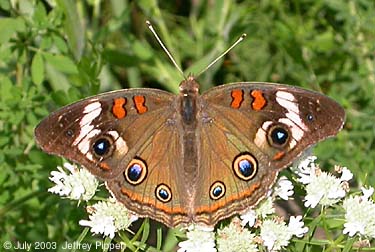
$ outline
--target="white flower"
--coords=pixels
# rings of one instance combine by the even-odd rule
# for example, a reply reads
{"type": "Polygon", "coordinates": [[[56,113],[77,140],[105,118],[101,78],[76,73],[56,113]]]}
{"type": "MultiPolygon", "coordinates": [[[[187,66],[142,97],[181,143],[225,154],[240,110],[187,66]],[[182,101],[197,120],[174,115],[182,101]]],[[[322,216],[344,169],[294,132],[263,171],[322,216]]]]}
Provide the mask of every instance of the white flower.
{"type": "Polygon", "coordinates": [[[352,179],[353,175],[350,170],[345,167],[335,167],[341,172],[341,176],[342,177],[338,178],[327,172],[323,172],[315,165],[314,161],[317,157],[308,157],[307,159],[301,162],[296,171],[297,175],[301,178],[297,179],[304,184],[306,184],[305,191],[306,189],[305,206],[313,208],[320,204],[324,206],[329,206],[334,204],[338,202],[341,198],[345,197],[346,193],[347,181],[352,179]]]}
{"type": "Polygon", "coordinates": [[[343,207],[345,210],[345,217],[346,223],[344,224],[344,228],[343,233],[353,237],[357,233],[361,235],[370,237],[375,238],[375,204],[370,198],[373,192],[372,188],[368,189],[362,188],[363,196],[351,196],[343,201],[343,207]]]}
{"type": "Polygon", "coordinates": [[[180,247],[177,252],[199,252],[203,251],[208,252],[215,252],[217,251],[215,247],[215,239],[213,229],[211,228],[201,226],[197,226],[191,225],[188,229],[187,236],[187,240],[180,242],[179,242],[178,246],[180,247]]]}
{"type": "Polygon", "coordinates": [[[256,209],[257,216],[262,216],[260,217],[264,218],[268,215],[275,213],[275,209],[273,203],[273,199],[270,197],[269,197],[264,200],[259,205],[256,209]]]}
{"type": "Polygon", "coordinates": [[[290,232],[294,235],[300,238],[306,233],[308,232],[308,227],[304,227],[304,223],[302,220],[302,216],[291,216],[289,222],[288,226],[289,232],[290,232]]]}
{"type": "Polygon", "coordinates": [[[348,181],[352,179],[353,177],[353,173],[346,167],[342,167],[341,170],[341,176],[340,180],[343,181],[348,181]]]}
{"type": "Polygon", "coordinates": [[[331,174],[326,172],[322,172],[315,163],[316,157],[314,156],[310,156],[298,163],[297,167],[291,169],[299,176],[298,181],[306,185],[306,189],[305,206],[314,208],[319,204],[326,206],[332,205],[338,202],[341,198],[345,197],[346,193],[347,181],[351,180],[353,175],[350,170],[345,167],[338,167],[341,173],[341,177],[337,178],[331,174]]]}
{"type": "Polygon", "coordinates": [[[91,199],[94,195],[97,188],[99,184],[98,180],[90,173],[85,169],[78,169],[77,166],[73,165],[69,163],[64,163],[64,168],[69,170],[70,174],[68,174],[64,171],[62,167],[58,166],[57,169],[60,171],[52,171],[49,179],[56,184],[56,185],[48,189],[49,192],[57,194],[61,196],[66,196],[71,199],[76,200],[82,200],[87,201],[91,199]]]}
{"type": "Polygon", "coordinates": [[[288,200],[288,198],[294,194],[294,190],[293,192],[294,187],[292,183],[287,177],[283,176],[278,180],[278,181],[274,189],[274,195],[278,196],[282,199],[284,200],[288,200]]]}
{"type": "Polygon", "coordinates": [[[110,238],[114,238],[115,233],[116,229],[114,225],[114,221],[113,217],[109,216],[104,216],[90,215],[89,218],[91,220],[80,220],[79,223],[82,226],[86,226],[91,227],[91,232],[97,234],[103,234],[103,236],[109,236],[110,238]]]}
{"type": "Polygon", "coordinates": [[[259,217],[264,218],[268,215],[275,213],[275,209],[273,205],[272,197],[268,197],[259,204],[256,209],[251,208],[244,213],[245,214],[240,215],[241,221],[242,219],[241,224],[242,226],[246,226],[248,223],[250,227],[254,226],[255,222],[259,217]]]}
{"type": "Polygon", "coordinates": [[[313,208],[320,204],[325,206],[329,206],[334,204],[338,202],[342,198],[346,196],[346,192],[342,184],[343,180],[339,179],[332,175],[325,172],[322,172],[318,175],[311,176],[311,180],[309,184],[305,187],[306,193],[305,202],[304,206],[313,208]]]}
{"type": "Polygon", "coordinates": [[[240,215],[241,222],[241,226],[245,227],[248,223],[250,227],[254,226],[257,216],[256,211],[253,209],[249,209],[249,210],[244,213],[245,214],[240,215]]]}
{"type": "MultiPolygon", "coordinates": [[[[258,251],[257,246],[254,241],[255,235],[247,229],[242,227],[236,221],[232,221],[229,225],[217,231],[217,248],[219,252],[254,252],[258,251]]],[[[203,251],[205,250],[200,250],[203,251]]]]}
{"type": "Polygon", "coordinates": [[[297,180],[303,184],[309,184],[311,180],[311,176],[314,175],[317,168],[315,161],[318,158],[315,156],[308,156],[297,164],[298,165],[291,168],[299,177],[297,180]]]}
{"type": "Polygon", "coordinates": [[[261,227],[260,236],[263,241],[263,245],[270,251],[278,251],[289,244],[289,240],[291,239],[292,235],[285,223],[283,222],[280,223],[269,219],[264,221],[261,227]]]}
{"type": "Polygon", "coordinates": [[[91,227],[91,232],[97,234],[103,234],[103,236],[108,236],[112,239],[115,235],[115,232],[128,228],[132,222],[137,221],[138,217],[129,213],[129,212],[124,206],[124,205],[118,202],[111,198],[110,201],[105,201],[99,202],[89,207],[90,211],[93,213],[89,216],[89,220],[80,220],[79,225],[91,227]]]}
{"type": "Polygon", "coordinates": [[[308,230],[308,228],[304,227],[304,223],[302,221],[302,216],[295,217],[291,216],[288,226],[283,221],[279,221],[273,220],[268,219],[264,221],[261,227],[260,236],[263,241],[263,245],[270,251],[278,251],[287,246],[289,243],[293,235],[298,237],[302,237],[308,230]]]}
{"type": "Polygon", "coordinates": [[[363,196],[361,198],[362,200],[366,200],[370,199],[370,198],[373,194],[374,193],[374,189],[373,187],[369,187],[367,190],[365,187],[361,187],[361,192],[362,190],[363,196]]]}

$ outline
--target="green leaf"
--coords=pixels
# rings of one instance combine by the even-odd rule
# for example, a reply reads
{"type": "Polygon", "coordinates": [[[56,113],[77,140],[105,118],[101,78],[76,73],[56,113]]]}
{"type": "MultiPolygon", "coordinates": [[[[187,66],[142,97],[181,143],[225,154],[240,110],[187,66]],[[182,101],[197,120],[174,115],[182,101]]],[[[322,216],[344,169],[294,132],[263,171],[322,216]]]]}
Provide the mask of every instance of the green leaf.
{"type": "Polygon", "coordinates": [[[68,42],[76,60],[79,61],[82,56],[85,43],[85,31],[78,13],[77,6],[77,2],[72,0],[57,0],[58,5],[63,9],[65,15],[64,24],[66,30],[66,34],[68,38],[68,42]]]}
{"type": "Polygon", "coordinates": [[[7,42],[9,39],[13,37],[16,33],[20,31],[24,31],[26,27],[24,21],[20,18],[0,18],[0,35],[1,33],[0,40],[0,44],[7,42]]]}
{"type": "Polygon", "coordinates": [[[353,238],[348,238],[345,244],[345,248],[344,246],[343,252],[347,252],[351,251],[352,248],[355,241],[355,239],[353,238]]]}
{"type": "Polygon", "coordinates": [[[43,4],[44,3],[39,2],[36,7],[34,11],[33,18],[37,24],[41,24],[44,25],[48,22],[47,17],[46,10],[43,4]]]}
{"type": "Polygon", "coordinates": [[[46,61],[50,64],[56,69],[63,73],[70,74],[78,74],[78,70],[76,64],[68,57],[63,55],[48,53],[44,53],[43,55],[46,61]]]}
{"type": "Polygon", "coordinates": [[[35,84],[40,85],[44,79],[44,74],[45,72],[43,59],[40,53],[39,52],[34,55],[31,66],[31,74],[32,80],[35,84]]]}
{"type": "Polygon", "coordinates": [[[153,56],[153,52],[150,50],[149,46],[145,46],[144,44],[139,42],[140,41],[134,41],[134,42],[132,45],[132,51],[137,55],[140,60],[144,61],[148,60],[153,56]]]}

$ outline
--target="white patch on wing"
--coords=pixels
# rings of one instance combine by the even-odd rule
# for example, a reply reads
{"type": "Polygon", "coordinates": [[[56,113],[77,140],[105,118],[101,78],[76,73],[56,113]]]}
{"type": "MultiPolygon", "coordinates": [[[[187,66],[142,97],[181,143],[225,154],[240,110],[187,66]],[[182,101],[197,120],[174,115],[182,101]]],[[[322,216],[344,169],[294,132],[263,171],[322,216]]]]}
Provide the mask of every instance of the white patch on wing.
{"type": "Polygon", "coordinates": [[[90,149],[91,139],[96,136],[101,132],[101,130],[95,129],[91,131],[82,139],[82,141],[78,144],[78,148],[82,154],[86,154],[88,153],[90,149]]]}
{"type": "Polygon", "coordinates": [[[292,135],[292,139],[293,138],[290,143],[290,148],[292,148],[297,144],[292,142],[294,139],[298,141],[300,141],[304,135],[304,131],[291,120],[288,118],[280,118],[278,121],[290,127],[291,130],[290,131],[292,135]]]}
{"type": "Polygon", "coordinates": [[[94,161],[93,156],[89,151],[86,155],[86,159],[87,157],[90,161],[94,161]]]}
{"type": "Polygon", "coordinates": [[[94,126],[90,125],[86,125],[82,127],[81,126],[80,133],[75,139],[73,143],[73,145],[76,145],[81,142],[84,137],[91,131],[94,129],[94,126]]]}
{"type": "Polygon", "coordinates": [[[83,113],[87,114],[88,113],[94,110],[99,109],[101,110],[101,103],[96,100],[98,99],[95,99],[91,101],[95,101],[95,102],[88,104],[84,109],[83,113]]]}
{"type": "Polygon", "coordinates": [[[78,148],[81,153],[85,155],[88,159],[93,160],[92,156],[89,152],[91,139],[99,134],[100,134],[101,130],[97,129],[94,129],[94,125],[92,125],[93,120],[94,120],[98,117],[99,117],[102,111],[101,103],[97,101],[92,103],[91,103],[86,106],[83,111],[84,116],[81,119],[79,123],[80,127],[80,131],[78,136],[77,136],[73,142],[74,146],[78,145],[78,148]]]}
{"type": "Polygon", "coordinates": [[[308,127],[306,125],[302,120],[300,116],[300,112],[297,101],[296,100],[293,94],[283,91],[280,91],[276,92],[276,100],[279,105],[283,107],[288,111],[286,114],[287,118],[292,121],[295,125],[297,125],[305,131],[308,131],[308,127]]]}
{"type": "MultiPolygon", "coordinates": [[[[99,107],[87,112],[86,113],[84,109],[84,115],[79,123],[81,127],[83,127],[88,124],[92,124],[90,123],[95,119],[101,114],[102,109],[103,108],[99,107]]],[[[91,105],[90,103],[85,109],[89,106],[91,105]]],[[[100,104],[101,103],[97,102],[99,105],[100,107],[100,104]]]]}
{"type": "Polygon", "coordinates": [[[116,146],[116,150],[120,152],[122,154],[124,154],[128,152],[128,147],[125,140],[121,137],[120,137],[118,132],[116,131],[109,131],[108,134],[112,136],[116,146]]]}
{"type": "Polygon", "coordinates": [[[266,134],[267,130],[272,123],[272,121],[267,121],[262,124],[261,128],[259,128],[255,136],[254,141],[254,142],[258,147],[263,148],[263,146],[267,141],[266,137],[267,138],[266,134]]]}
{"type": "Polygon", "coordinates": [[[276,95],[277,97],[278,98],[291,101],[295,101],[295,99],[294,95],[289,92],[283,91],[277,91],[276,95]]]}

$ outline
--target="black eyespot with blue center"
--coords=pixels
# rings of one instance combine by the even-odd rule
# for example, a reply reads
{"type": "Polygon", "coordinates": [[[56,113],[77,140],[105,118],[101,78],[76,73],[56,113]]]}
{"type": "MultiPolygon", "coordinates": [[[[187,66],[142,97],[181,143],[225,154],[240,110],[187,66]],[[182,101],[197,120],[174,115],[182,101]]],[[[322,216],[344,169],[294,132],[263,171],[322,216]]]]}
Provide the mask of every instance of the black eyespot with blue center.
{"type": "Polygon", "coordinates": [[[105,138],[100,138],[96,140],[93,145],[93,150],[95,155],[102,157],[108,154],[111,148],[111,143],[109,139],[105,138]]]}
{"type": "Polygon", "coordinates": [[[217,200],[221,198],[225,195],[226,189],[224,183],[220,181],[217,181],[213,183],[210,188],[210,198],[213,200],[217,200]]]}
{"type": "Polygon", "coordinates": [[[155,190],[155,194],[156,198],[164,203],[165,203],[169,202],[172,198],[172,194],[171,190],[167,185],[163,184],[159,184],[156,188],[155,190]]]}
{"type": "Polygon", "coordinates": [[[254,169],[253,165],[250,161],[246,159],[241,159],[243,160],[239,161],[239,170],[243,176],[247,177],[251,176],[252,172],[253,174],[254,169]]]}
{"type": "Polygon", "coordinates": [[[290,136],[289,131],[286,126],[285,126],[281,124],[280,125],[276,125],[270,128],[270,129],[268,132],[268,140],[271,146],[278,148],[282,148],[283,147],[289,142],[290,136]]]}
{"type": "Polygon", "coordinates": [[[251,154],[249,153],[242,153],[236,157],[233,161],[233,170],[236,176],[243,180],[247,181],[253,179],[257,173],[258,165],[256,158],[251,154]]]}
{"type": "Polygon", "coordinates": [[[141,176],[142,172],[142,166],[136,163],[132,165],[131,165],[127,171],[128,176],[130,180],[134,182],[134,181],[138,181],[141,176]]]}
{"type": "Polygon", "coordinates": [[[142,160],[138,158],[136,158],[132,160],[127,167],[124,172],[124,176],[127,182],[133,185],[137,185],[143,182],[145,179],[147,175],[147,167],[146,163],[142,160]]]}

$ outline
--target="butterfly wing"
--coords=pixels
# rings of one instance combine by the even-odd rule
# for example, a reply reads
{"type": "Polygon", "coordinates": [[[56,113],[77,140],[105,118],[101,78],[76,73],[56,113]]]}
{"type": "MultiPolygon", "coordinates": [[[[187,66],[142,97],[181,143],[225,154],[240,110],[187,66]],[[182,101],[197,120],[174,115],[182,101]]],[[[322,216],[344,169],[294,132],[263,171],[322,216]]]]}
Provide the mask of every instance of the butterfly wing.
{"type": "MultiPolygon", "coordinates": [[[[185,183],[184,177],[183,160],[181,156],[183,146],[181,136],[182,129],[181,120],[178,120],[178,114],[176,112],[174,116],[169,118],[164,125],[157,130],[142,146],[134,155],[134,162],[138,162],[141,170],[147,171],[147,179],[141,177],[136,181],[131,180],[132,176],[132,170],[136,169],[131,162],[124,172],[106,183],[108,188],[116,198],[121,202],[130,210],[136,213],[141,217],[149,217],[163,223],[169,227],[173,227],[181,223],[187,223],[191,221],[189,207],[190,209],[189,185],[185,183]]],[[[170,109],[174,109],[173,105],[170,109]]]]}
{"type": "Polygon", "coordinates": [[[35,135],[38,145],[47,153],[59,155],[81,164],[95,175],[102,179],[110,179],[115,177],[123,171],[139,150],[154,132],[164,124],[167,118],[171,117],[173,111],[168,109],[174,101],[175,95],[164,91],[153,89],[130,89],[110,92],[82,100],[67,106],[53,113],[42,121],[35,129],[35,135]]]}
{"type": "Polygon", "coordinates": [[[266,195],[276,178],[279,171],[284,168],[300,155],[308,147],[328,137],[335,135],[342,128],[345,118],[344,110],[333,100],[318,93],[298,88],[283,85],[260,83],[238,83],[216,87],[201,95],[201,110],[198,116],[199,126],[199,140],[200,152],[195,203],[195,214],[194,221],[212,225],[218,221],[229,216],[242,211],[255,204],[266,195]]]}

